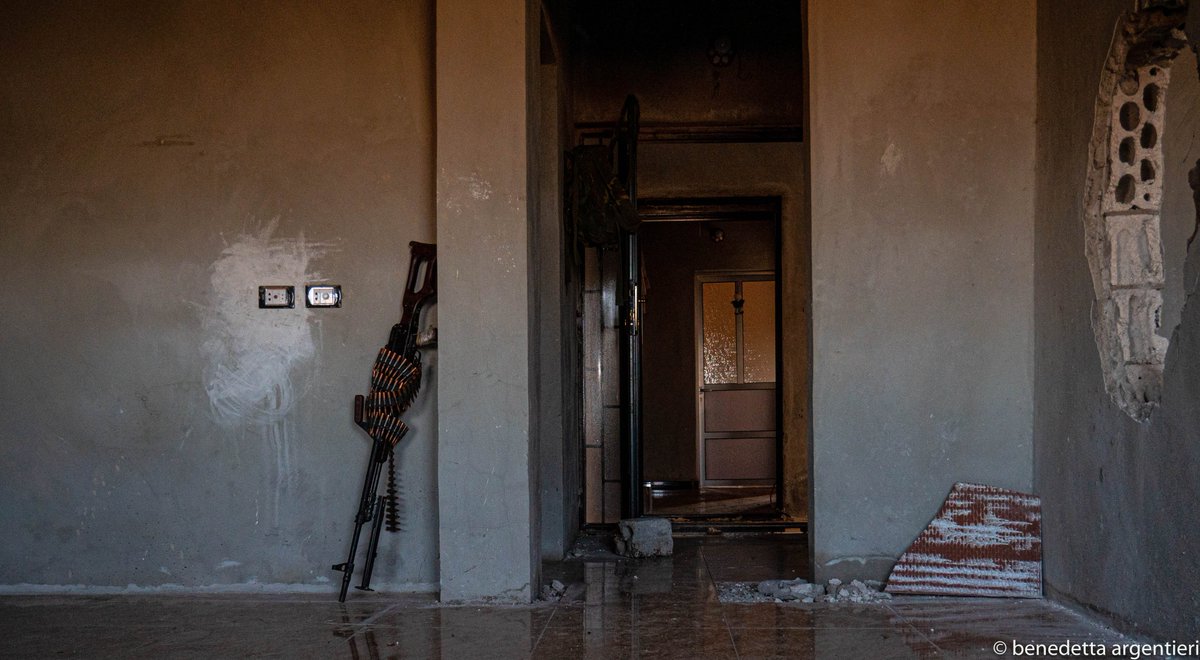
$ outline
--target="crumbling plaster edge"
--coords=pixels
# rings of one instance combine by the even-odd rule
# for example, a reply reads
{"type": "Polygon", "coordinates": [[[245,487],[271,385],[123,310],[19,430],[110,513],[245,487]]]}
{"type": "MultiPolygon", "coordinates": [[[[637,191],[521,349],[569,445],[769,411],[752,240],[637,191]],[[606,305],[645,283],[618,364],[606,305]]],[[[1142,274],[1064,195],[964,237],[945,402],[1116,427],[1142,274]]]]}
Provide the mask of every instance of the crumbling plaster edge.
{"type": "MultiPolygon", "coordinates": [[[[1130,95],[1142,97],[1140,88],[1134,93],[1120,87],[1132,65],[1156,75],[1153,66],[1162,71],[1161,77],[1142,84],[1159,88],[1158,109],[1164,106],[1172,61],[1185,45],[1179,18],[1152,13],[1152,8],[1121,13],[1116,23],[1098,83],[1088,155],[1088,165],[1081,199],[1085,254],[1093,286],[1090,320],[1106,391],[1115,405],[1138,423],[1147,424],[1162,400],[1166,358],[1175,339],[1175,328],[1169,340],[1157,334],[1163,286],[1162,243],[1159,231],[1163,176],[1162,137],[1159,130],[1149,148],[1149,155],[1130,154],[1132,163],[1147,157],[1158,168],[1157,176],[1141,182],[1150,188],[1144,200],[1120,199],[1113,132],[1115,119],[1114,109],[1123,97],[1129,106],[1130,95]],[[1130,256],[1110,235],[1109,216],[1135,212],[1147,218],[1146,248],[1157,250],[1158,260],[1143,265],[1147,274],[1132,287],[1111,271],[1120,255],[1130,256]],[[1153,311],[1154,328],[1150,328],[1149,311],[1153,311]],[[1137,49],[1137,62],[1131,62],[1130,55],[1137,49]]],[[[1189,303],[1194,288],[1185,285],[1184,306],[1189,303]]],[[[1154,119],[1161,121],[1166,110],[1159,110],[1154,119]]],[[[1146,105],[1142,112],[1157,110],[1146,105]]]]}

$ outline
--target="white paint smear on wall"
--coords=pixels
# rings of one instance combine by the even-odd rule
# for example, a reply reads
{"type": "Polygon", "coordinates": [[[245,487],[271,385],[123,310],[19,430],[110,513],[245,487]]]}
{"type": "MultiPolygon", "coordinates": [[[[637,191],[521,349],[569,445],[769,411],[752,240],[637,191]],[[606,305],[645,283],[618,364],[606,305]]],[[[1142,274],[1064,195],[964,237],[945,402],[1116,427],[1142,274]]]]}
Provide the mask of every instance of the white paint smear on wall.
{"type": "Polygon", "coordinates": [[[261,422],[280,419],[289,411],[296,398],[296,384],[292,380],[297,366],[315,356],[315,345],[309,323],[309,312],[301,300],[303,283],[321,280],[319,274],[310,271],[310,262],[325,255],[331,244],[306,242],[302,234],[295,238],[274,237],[279,218],[275,218],[255,232],[241,234],[225,248],[211,269],[211,287],[208,304],[203,308],[204,353],[205,357],[204,382],[214,418],[224,426],[231,427],[251,419],[261,422]],[[298,303],[296,309],[258,309],[258,285],[290,285],[298,287],[298,303]]]}

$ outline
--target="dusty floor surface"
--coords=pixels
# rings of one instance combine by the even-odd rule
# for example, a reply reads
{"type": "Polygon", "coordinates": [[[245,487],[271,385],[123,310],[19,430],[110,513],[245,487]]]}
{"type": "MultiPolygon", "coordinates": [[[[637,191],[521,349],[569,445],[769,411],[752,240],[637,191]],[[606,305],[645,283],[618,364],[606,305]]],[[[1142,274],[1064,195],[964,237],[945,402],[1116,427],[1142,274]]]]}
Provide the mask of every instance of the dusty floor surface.
{"type": "Polygon", "coordinates": [[[802,576],[804,541],[715,538],[678,538],[674,557],[635,561],[596,551],[546,567],[544,581],[561,580],[567,588],[561,600],[524,606],[439,606],[431,596],[352,593],[344,606],[329,595],[6,596],[0,599],[0,658],[230,658],[253,657],[320,658],[621,658],[639,656],[666,658],[823,658],[998,657],[992,650],[996,642],[1114,642],[1122,637],[1046,600],[898,598],[886,604],[721,603],[717,597],[717,584],[802,576]]]}

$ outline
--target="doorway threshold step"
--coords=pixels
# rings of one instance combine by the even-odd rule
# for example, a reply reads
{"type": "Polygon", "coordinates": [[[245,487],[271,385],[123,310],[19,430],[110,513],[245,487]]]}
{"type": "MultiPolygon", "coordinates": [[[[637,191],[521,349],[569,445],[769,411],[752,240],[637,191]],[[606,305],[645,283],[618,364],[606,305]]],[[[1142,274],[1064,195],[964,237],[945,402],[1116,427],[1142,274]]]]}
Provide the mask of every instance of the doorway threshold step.
{"type": "Polygon", "coordinates": [[[803,535],[807,533],[807,522],[770,519],[763,520],[718,518],[690,517],[686,518],[671,518],[673,534],[691,536],[695,535],[714,536],[730,534],[747,535],[803,535]]]}

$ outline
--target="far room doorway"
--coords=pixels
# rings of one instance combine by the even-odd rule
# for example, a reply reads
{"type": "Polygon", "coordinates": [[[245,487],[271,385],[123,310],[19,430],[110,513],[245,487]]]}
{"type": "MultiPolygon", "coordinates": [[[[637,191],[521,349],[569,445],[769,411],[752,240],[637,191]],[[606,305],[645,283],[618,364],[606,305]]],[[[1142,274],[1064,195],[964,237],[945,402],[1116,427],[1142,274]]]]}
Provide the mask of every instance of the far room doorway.
{"type": "Polygon", "coordinates": [[[700,200],[646,200],[639,209],[643,222],[639,230],[642,270],[642,458],[645,514],[700,519],[777,520],[782,487],[778,378],[781,371],[778,304],[779,202],[768,197],[700,200]]]}

